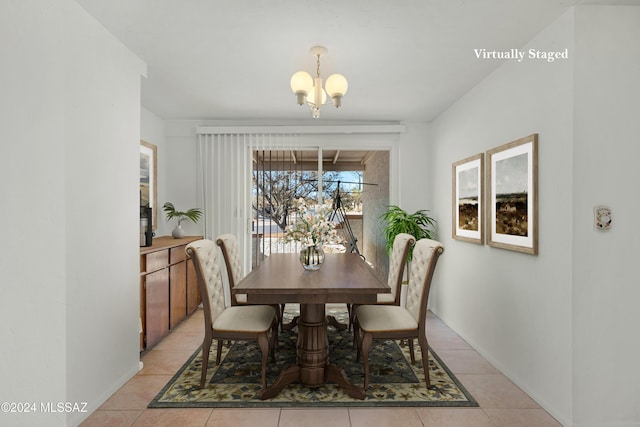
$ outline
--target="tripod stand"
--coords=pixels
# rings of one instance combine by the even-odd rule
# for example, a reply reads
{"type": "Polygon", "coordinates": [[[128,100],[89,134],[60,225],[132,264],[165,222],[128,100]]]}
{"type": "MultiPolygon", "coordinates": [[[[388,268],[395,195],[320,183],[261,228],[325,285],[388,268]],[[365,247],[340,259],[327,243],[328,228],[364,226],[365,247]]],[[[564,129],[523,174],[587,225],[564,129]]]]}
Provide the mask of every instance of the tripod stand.
{"type": "Polygon", "coordinates": [[[329,220],[334,221],[342,225],[343,233],[347,241],[347,248],[349,253],[356,253],[364,259],[357,246],[357,239],[354,234],[345,212],[344,208],[341,201],[340,190],[340,180],[338,182],[332,206],[333,210],[329,220]]]}

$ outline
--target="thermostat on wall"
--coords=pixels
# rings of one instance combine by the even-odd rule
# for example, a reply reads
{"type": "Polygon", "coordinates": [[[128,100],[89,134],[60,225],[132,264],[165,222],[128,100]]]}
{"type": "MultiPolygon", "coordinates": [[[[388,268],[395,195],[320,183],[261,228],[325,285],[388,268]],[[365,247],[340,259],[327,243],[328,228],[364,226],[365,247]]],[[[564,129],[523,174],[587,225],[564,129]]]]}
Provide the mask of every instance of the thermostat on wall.
{"type": "Polygon", "coordinates": [[[612,226],[612,213],[610,208],[602,206],[594,208],[594,214],[595,226],[596,230],[605,231],[609,230],[612,226]]]}

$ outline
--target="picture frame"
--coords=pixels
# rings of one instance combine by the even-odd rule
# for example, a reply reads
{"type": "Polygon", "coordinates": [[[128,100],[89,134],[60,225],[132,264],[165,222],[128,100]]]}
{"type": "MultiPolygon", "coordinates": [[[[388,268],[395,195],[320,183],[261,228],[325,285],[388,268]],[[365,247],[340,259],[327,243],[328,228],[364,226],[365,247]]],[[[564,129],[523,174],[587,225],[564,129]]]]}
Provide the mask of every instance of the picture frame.
{"type": "Polygon", "coordinates": [[[157,201],[157,146],[142,140],[140,142],[140,207],[147,206],[152,207],[152,231],[157,228],[157,217],[158,212],[157,201]]]}
{"type": "Polygon", "coordinates": [[[452,164],[452,238],[459,240],[484,245],[484,154],[480,153],[452,164]]]}
{"type": "Polygon", "coordinates": [[[488,151],[486,155],[487,163],[487,238],[489,246],[511,250],[534,255],[538,253],[538,134],[533,134],[500,146],[488,151]]]}

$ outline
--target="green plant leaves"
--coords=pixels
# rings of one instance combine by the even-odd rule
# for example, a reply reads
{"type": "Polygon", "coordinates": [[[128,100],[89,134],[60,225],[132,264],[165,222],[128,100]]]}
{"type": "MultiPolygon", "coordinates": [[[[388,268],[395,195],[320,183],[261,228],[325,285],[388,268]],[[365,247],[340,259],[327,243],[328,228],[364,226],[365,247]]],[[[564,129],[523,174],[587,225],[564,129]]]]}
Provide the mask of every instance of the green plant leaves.
{"type": "Polygon", "coordinates": [[[202,210],[198,208],[192,208],[185,212],[177,211],[174,205],[170,202],[166,202],[163,206],[163,210],[165,211],[166,215],[168,221],[174,218],[178,218],[178,224],[180,224],[183,220],[187,219],[193,222],[193,223],[197,223],[202,215],[202,210]]]}
{"type": "Polygon", "coordinates": [[[405,233],[409,234],[415,237],[416,241],[423,238],[427,238],[431,239],[435,237],[434,225],[436,221],[428,215],[428,210],[422,209],[410,214],[396,205],[391,205],[381,217],[387,224],[383,231],[386,242],[386,251],[390,254],[393,247],[393,243],[395,238],[398,234],[405,233]]]}

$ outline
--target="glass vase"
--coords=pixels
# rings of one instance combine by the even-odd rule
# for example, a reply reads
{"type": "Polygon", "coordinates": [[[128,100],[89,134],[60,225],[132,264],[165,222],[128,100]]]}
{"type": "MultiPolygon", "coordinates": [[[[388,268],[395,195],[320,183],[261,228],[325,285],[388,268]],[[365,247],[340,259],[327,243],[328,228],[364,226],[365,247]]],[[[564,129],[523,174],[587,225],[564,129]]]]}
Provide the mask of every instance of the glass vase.
{"type": "Polygon", "coordinates": [[[300,251],[300,261],[303,267],[307,270],[316,271],[314,270],[319,270],[325,259],[325,255],[323,250],[320,245],[313,245],[311,246],[307,246],[300,251]]]}

